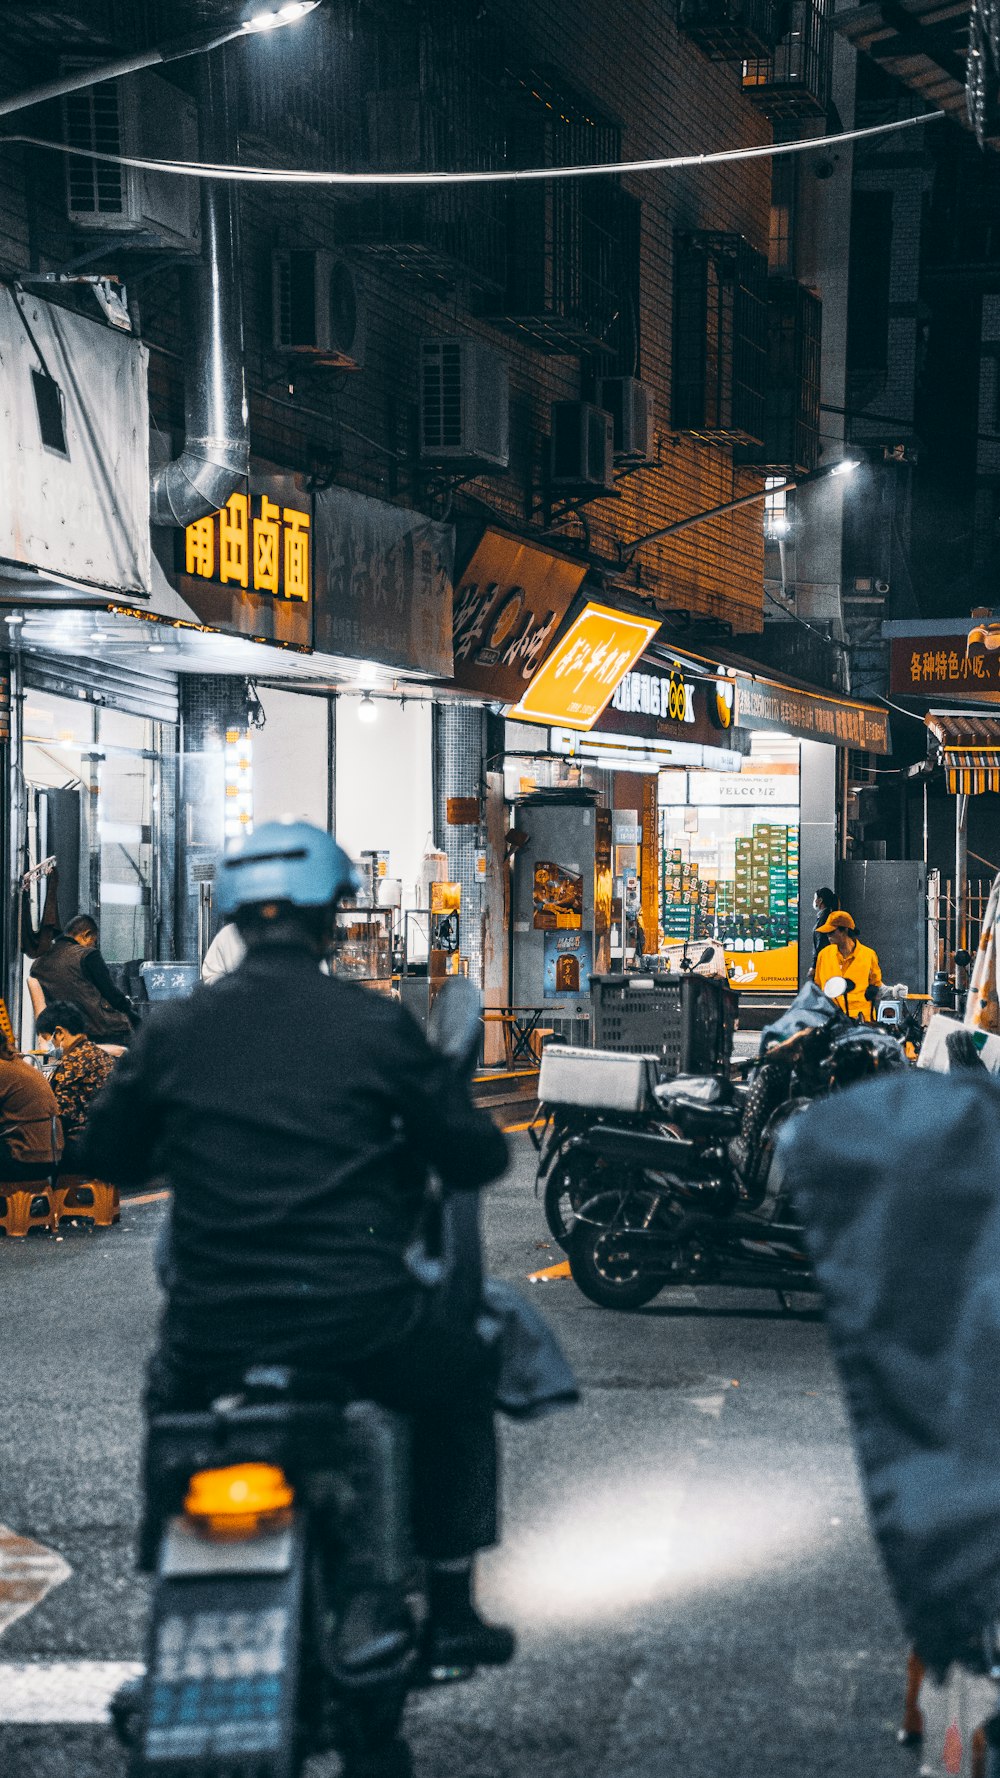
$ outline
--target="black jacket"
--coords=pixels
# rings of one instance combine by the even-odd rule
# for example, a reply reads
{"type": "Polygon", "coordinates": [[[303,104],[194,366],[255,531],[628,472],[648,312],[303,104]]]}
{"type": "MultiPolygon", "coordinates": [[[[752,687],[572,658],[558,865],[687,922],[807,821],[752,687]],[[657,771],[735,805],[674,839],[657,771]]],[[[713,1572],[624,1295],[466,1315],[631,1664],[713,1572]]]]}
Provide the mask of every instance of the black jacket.
{"type": "Polygon", "coordinates": [[[789,1127],[778,1152],[802,1215],[824,1293],[830,1330],[854,1423],[859,1460],[875,1530],[908,1632],[926,1661],[939,1671],[960,1654],[966,1640],[1000,1619],[1000,1421],[996,1409],[1000,1354],[1000,1087],[990,1077],[915,1070],[870,1082],[817,1104],[789,1127]]]}
{"type": "Polygon", "coordinates": [[[281,945],[253,952],[235,973],[179,1002],[157,1008],[93,1106],[85,1147],[86,1162],[103,1179],[130,1186],[164,1174],[174,1190],[168,1335],[174,1345],[263,1360],[300,1357],[319,1341],[353,1360],[403,1336],[420,1290],[403,1261],[417,1228],[428,1168],[451,1189],[479,1187],[505,1170],[506,1139],[427,1044],[415,1022],[395,1001],[321,973],[307,949],[281,945]]]}

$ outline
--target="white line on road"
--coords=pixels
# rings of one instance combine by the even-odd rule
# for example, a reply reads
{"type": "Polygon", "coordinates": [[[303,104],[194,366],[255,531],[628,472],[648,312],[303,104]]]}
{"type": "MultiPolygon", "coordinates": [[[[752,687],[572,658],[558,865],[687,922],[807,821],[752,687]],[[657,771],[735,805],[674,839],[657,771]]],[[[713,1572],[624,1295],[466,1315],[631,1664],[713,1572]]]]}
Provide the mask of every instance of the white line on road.
{"type": "Polygon", "coordinates": [[[54,1550],[17,1534],[0,1523],[0,1635],[16,1621],[34,1609],[52,1588],[64,1582],[72,1572],[68,1563],[54,1550]]]}
{"type": "Polygon", "coordinates": [[[107,1723],[110,1700],[126,1679],[143,1675],[144,1668],[140,1663],[80,1660],[0,1664],[0,1724],[107,1723]]]}

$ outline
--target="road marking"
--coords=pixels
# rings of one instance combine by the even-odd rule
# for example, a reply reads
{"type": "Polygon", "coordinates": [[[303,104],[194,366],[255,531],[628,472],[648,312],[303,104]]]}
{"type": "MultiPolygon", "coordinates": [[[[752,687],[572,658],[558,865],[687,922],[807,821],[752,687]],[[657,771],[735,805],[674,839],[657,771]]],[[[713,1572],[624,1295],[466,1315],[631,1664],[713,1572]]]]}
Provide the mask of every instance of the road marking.
{"type": "Polygon", "coordinates": [[[40,1724],[45,1723],[106,1723],[109,1719],[109,1705],[114,1694],[127,1679],[141,1676],[145,1670],[140,1662],[80,1661],[41,1661],[0,1664],[0,1723],[40,1724]]]}
{"type": "Polygon", "coordinates": [[[171,1194],[170,1190],[160,1190],[152,1193],[128,1197],[122,1203],[122,1208],[132,1205],[144,1205],[159,1202],[170,1198],[171,1194]]]}
{"type": "Polygon", "coordinates": [[[0,1634],[36,1607],[50,1590],[68,1579],[72,1571],[62,1556],[52,1549],[17,1534],[0,1523],[0,1634]]]}
{"type": "Polygon", "coordinates": [[[537,1282],[549,1281],[571,1277],[571,1269],[568,1261],[562,1262],[532,1273],[528,1275],[528,1281],[537,1282]]]}
{"type": "Polygon", "coordinates": [[[503,1133],[509,1134],[523,1132],[531,1128],[535,1120],[533,1119],[526,1122],[518,1123],[503,1127],[503,1133]]]}

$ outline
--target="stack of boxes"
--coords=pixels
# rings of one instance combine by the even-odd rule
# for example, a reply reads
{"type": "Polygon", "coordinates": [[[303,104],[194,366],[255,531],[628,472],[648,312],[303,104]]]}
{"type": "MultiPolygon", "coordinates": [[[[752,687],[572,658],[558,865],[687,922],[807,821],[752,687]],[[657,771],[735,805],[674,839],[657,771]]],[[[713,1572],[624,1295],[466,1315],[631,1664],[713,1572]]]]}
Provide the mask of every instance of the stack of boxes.
{"type": "Polygon", "coordinates": [[[750,837],[735,840],[735,867],[733,880],[701,879],[698,865],[686,863],[680,847],[663,854],[663,929],[666,940],[719,939],[730,949],[767,950],[780,948],[798,937],[799,841],[797,829],[783,824],[755,823],[750,837]]]}

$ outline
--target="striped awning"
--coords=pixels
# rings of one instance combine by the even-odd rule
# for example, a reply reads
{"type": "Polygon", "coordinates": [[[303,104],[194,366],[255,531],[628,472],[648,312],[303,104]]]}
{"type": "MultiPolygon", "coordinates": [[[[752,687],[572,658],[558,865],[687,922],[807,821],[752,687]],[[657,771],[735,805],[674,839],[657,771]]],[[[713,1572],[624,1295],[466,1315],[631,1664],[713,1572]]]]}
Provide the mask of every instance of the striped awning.
{"type": "Polygon", "coordinates": [[[939,743],[941,763],[945,772],[948,790],[953,794],[977,794],[989,791],[1000,793],[1000,717],[981,714],[960,715],[949,712],[930,712],[925,719],[929,730],[939,743]]]}

